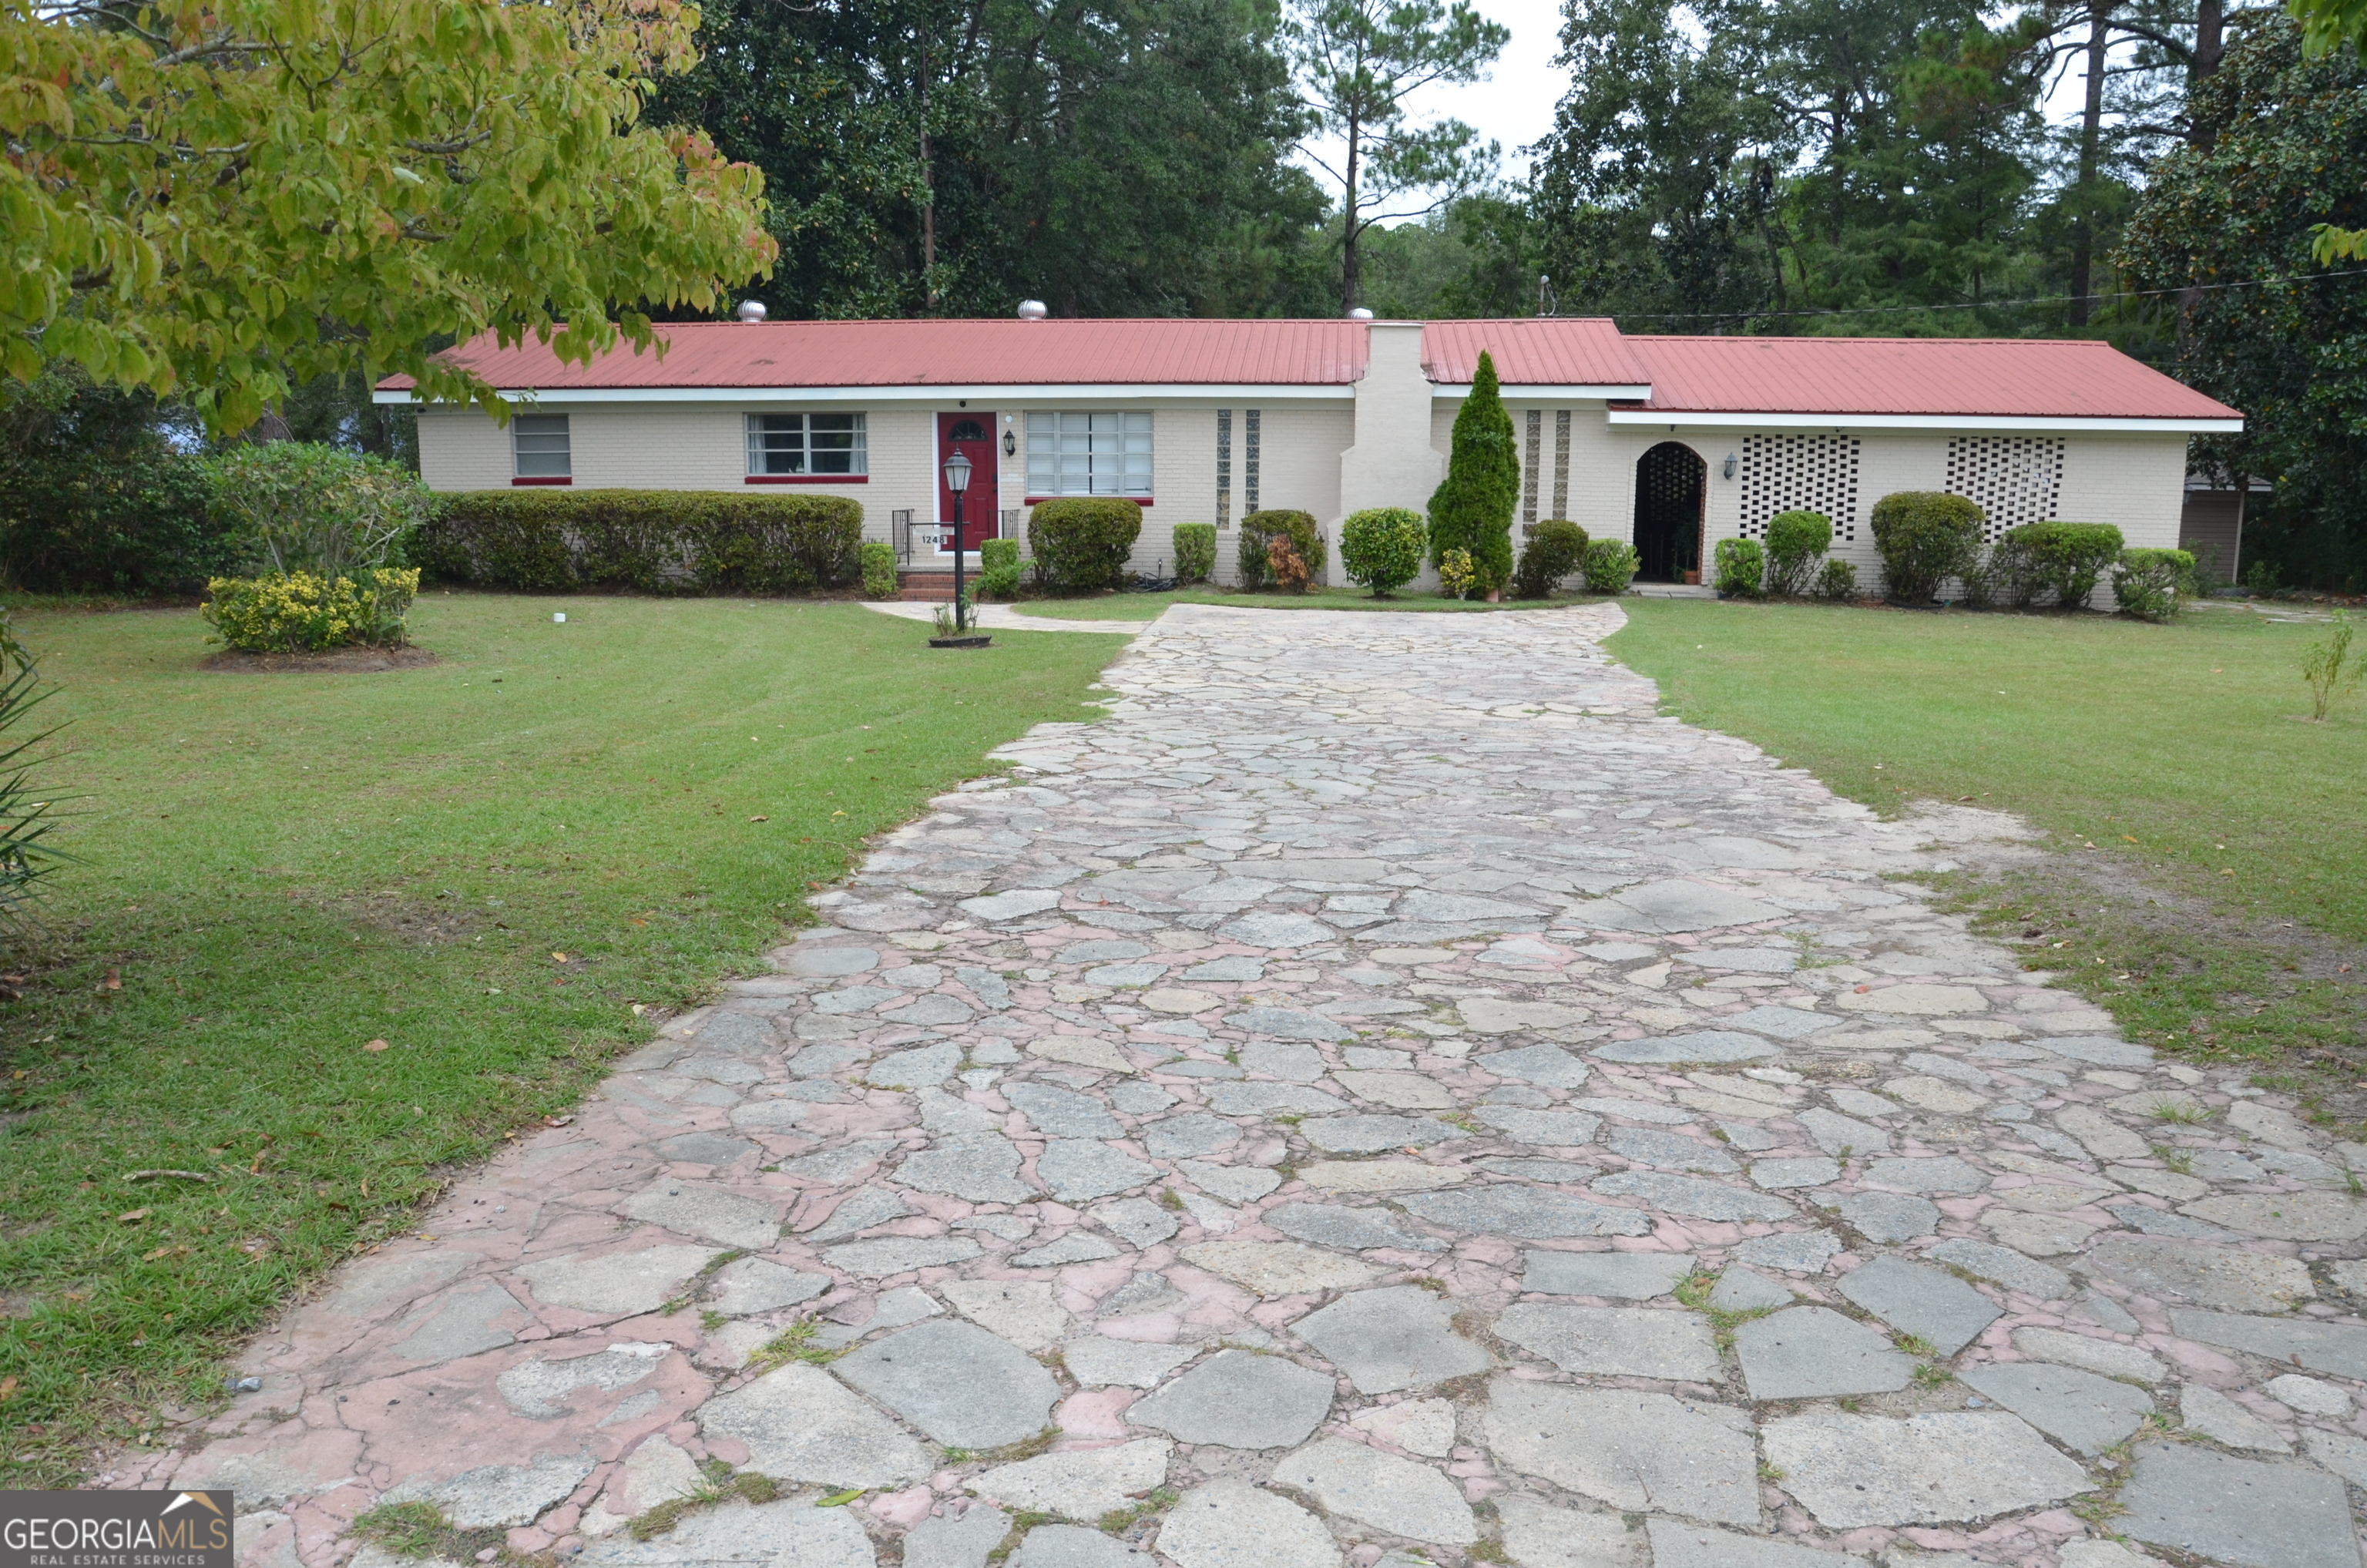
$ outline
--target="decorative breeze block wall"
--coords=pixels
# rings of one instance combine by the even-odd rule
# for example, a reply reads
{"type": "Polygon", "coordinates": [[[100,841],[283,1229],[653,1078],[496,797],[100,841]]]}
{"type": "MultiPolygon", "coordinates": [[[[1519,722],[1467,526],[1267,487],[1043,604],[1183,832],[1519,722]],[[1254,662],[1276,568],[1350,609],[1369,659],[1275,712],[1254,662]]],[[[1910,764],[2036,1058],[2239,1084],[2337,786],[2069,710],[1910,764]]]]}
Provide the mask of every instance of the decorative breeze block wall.
{"type": "Polygon", "coordinates": [[[1761,435],[1743,438],[1739,537],[1764,540],[1769,520],[1778,513],[1794,510],[1816,511],[1831,519],[1836,543],[1854,542],[1856,537],[1860,443],[1857,437],[1827,435],[1761,435]]]}
{"type": "Polygon", "coordinates": [[[2009,528],[2054,519],[2061,483],[2066,443],[2062,438],[2036,437],[1970,437],[1951,438],[1948,449],[1946,489],[1972,500],[1985,509],[1984,542],[1995,543],[2009,528]]]}

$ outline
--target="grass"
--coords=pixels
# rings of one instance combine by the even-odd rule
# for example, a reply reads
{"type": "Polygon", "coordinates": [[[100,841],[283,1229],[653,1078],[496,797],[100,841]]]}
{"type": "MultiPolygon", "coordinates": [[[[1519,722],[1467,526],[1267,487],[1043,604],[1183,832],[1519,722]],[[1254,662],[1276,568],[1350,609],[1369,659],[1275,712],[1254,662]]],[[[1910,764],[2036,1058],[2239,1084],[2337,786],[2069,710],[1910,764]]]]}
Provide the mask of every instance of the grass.
{"type": "Polygon", "coordinates": [[[844,605],[434,595],[419,604],[413,631],[438,665],[383,674],[241,675],[202,669],[203,629],[192,610],[26,614],[21,625],[60,692],[46,711],[71,723],[46,776],[79,812],[64,842],[82,858],[52,882],[39,951],[18,955],[0,1032],[0,1486],[57,1485],[80,1476],[94,1445],[159,1435],[216,1396],[238,1340],[304,1281],[409,1224],[446,1177],[524,1127],[563,1115],[614,1052],[648,1038],[651,1013],[696,1003],[802,918],[804,894],[841,874],[865,836],[911,818],[928,797],[985,770],[981,754],[1043,720],[1091,717],[1081,701],[1114,647],[1096,639],[1008,634],[985,653],[932,653],[919,627],[844,605]]]}
{"type": "Polygon", "coordinates": [[[1304,595],[1229,592],[1219,586],[1159,593],[1123,593],[1075,598],[1038,598],[1021,601],[1010,606],[1024,615],[1078,619],[1155,619],[1169,605],[1180,603],[1230,606],[1237,608],[1469,613],[1554,608],[1578,602],[1565,597],[1548,601],[1507,601],[1494,605],[1445,598],[1436,594],[1403,588],[1387,599],[1376,599],[1367,589],[1353,587],[1318,587],[1304,595]]]}
{"type": "Polygon", "coordinates": [[[2300,661],[2322,628],[2277,623],[2241,610],[2196,610],[2164,627],[2107,618],[1917,613],[1724,601],[1631,599],[1613,652],[1661,684],[1667,711],[1750,740],[1845,795],[1889,814],[1919,801],[1965,801],[2024,816],[2056,853],[2033,865],[1928,879],[1991,932],[2032,947],[2033,959],[2109,1007],[2138,1037],[2279,1072],[2324,1067],[2333,1075],[2279,1083],[2358,1120],[2367,1005],[2355,980],[2367,940],[2367,704],[2352,703],[2324,725],[2294,722],[2308,710],[2300,661]]]}

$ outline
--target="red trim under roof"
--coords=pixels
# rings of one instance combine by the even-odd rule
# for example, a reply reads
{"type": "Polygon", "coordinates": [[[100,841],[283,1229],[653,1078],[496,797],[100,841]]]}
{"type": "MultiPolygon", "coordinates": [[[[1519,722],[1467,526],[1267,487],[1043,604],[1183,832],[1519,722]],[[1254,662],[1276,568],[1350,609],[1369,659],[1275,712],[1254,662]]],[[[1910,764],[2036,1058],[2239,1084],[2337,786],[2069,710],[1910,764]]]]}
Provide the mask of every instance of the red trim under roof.
{"type": "Polygon", "coordinates": [[[1625,340],[1647,369],[1652,395],[1638,408],[1658,412],[2061,418],[2233,419],[2241,415],[2100,341],[1637,335],[1625,340]]]}

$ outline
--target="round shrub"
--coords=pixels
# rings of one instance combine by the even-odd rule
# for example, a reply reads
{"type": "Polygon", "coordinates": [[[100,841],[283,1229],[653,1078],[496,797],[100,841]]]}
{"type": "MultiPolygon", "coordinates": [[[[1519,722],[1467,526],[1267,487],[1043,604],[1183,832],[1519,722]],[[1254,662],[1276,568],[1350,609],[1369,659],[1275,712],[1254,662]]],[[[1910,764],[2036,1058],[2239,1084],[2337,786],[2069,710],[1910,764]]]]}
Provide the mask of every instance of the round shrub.
{"type": "Polygon", "coordinates": [[[1715,586],[1722,597],[1757,597],[1762,595],[1766,565],[1764,550],[1758,540],[1731,538],[1718,540],[1715,549],[1715,586]]]}
{"type": "Polygon", "coordinates": [[[1931,603],[1942,583],[1975,563],[1979,547],[1979,532],[1987,513],[1972,500],[1948,493],[1900,492],[1882,497],[1871,511],[1875,547],[1883,558],[1886,597],[1894,604],[1919,605],[1931,603]]]}
{"type": "Polygon", "coordinates": [[[1778,513],[1768,522],[1765,543],[1770,593],[1793,597],[1805,592],[1815,572],[1818,561],[1829,548],[1832,537],[1832,524],[1825,515],[1806,509],[1778,513]]]}
{"type": "Polygon", "coordinates": [[[1451,598],[1462,599],[1472,591],[1478,578],[1471,552],[1458,548],[1445,551],[1437,566],[1443,594],[1451,598]]]}
{"type": "Polygon", "coordinates": [[[1141,530],[1141,507],[1134,501],[1115,497],[1061,497],[1036,504],[1028,522],[1028,542],[1041,574],[1054,590],[1077,592],[1116,588],[1123,584],[1124,569],[1141,530]]]}
{"type": "Polygon", "coordinates": [[[1840,559],[1827,559],[1815,580],[1814,592],[1818,598],[1838,602],[1854,600],[1858,594],[1856,568],[1852,562],[1840,559]]]}
{"type": "Polygon", "coordinates": [[[1286,538],[1313,580],[1321,580],[1328,557],[1327,547],[1314,516],[1303,511],[1275,508],[1246,514],[1240,523],[1239,564],[1242,588],[1266,586],[1274,581],[1268,549],[1274,537],[1286,538]]]}
{"type": "Polygon", "coordinates": [[[2100,578],[2121,558],[2124,540],[2119,529],[2114,526],[2047,520],[2010,529],[2006,536],[2015,553],[2024,558],[2034,586],[2051,590],[2060,608],[2085,608],[2100,578]]]}
{"type": "Polygon", "coordinates": [[[1344,519],[1340,534],[1343,566],[1352,582],[1371,587],[1374,597],[1384,597],[1419,574],[1426,551],[1427,528],[1421,515],[1406,508],[1386,507],[1357,511],[1344,519]]]}
{"type": "Polygon", "coordinates": [[[1586,589],[1592,594],[1615,596],[1625,593],[1641,562],[1632,545],[1624,540],[1602,540],[1591,542],[1584,551],[1582,566],[1586,589]]]}
{"type": "Polygon", "coordinates": [[[2121,552],[2112,569],[2112,585],[2122,614],[2155,621],[2168,621],[2194,592],[2195,558],[2188,551],[2172,549],[2129,549],[2121,552]]]}
{"type": "Polygon", "coordinates": [[[1566,519],[1547,519],[1529,528],[1513,577],[1513,593],[1520,599],[1548,598],[1557,584],[1581,567],[1589,543],[1584,528],[1566,519]]]}
{"type": "Polygon", "coordinates": [[[412,535],[436,511],[436,500],[416,476],[389,461],[317,444],[277,441],[238,446],[204,460],[217,511],[232,520],[236,545],[257,571],[279,574],[308,573],[330,579],[403,562],[412,535]]]}
{"type": "Polygon", "coordinates": [[[1217,548],[1217,528],[1212,523],[1176,524],[1172,531],[1176,586],[1180,587],[1208,582],[1214,574],[1217,548]]]}

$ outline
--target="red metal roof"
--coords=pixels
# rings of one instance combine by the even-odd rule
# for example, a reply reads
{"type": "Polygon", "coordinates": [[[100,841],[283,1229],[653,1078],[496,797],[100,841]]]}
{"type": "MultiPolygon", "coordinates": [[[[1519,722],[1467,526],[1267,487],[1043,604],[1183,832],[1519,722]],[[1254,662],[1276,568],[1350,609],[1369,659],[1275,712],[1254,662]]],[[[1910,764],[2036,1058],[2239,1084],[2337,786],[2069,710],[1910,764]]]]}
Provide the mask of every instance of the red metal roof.
{"type": "MultiPolygon", "coordinates": [[[[2228,419],[2238,414],[2098,341],[1697,336],[1625,336],[1606,318],[1433,321],[1423,324],[1423,370],[1435,383],[1467,385],[1484,347],[1506,386],[1649,386],[1649,400],[1635,407],[1658,412],[1862,415],[2228,419]]],[[[655,329],[669,347],[663,358],[622,346],[588,366],[564,364],[537,341],[504,349],[486,334],[448,352],[501,390],[685,389],[1078,385],[1351,385],[1365,374],[1369,324],[1345,320],[1017,319],[674,324],[655,329]]],[[[411,379],[397,375],[379,383],[387,391],[408,390],[411,379]]]]}
{"type": "Polygon", "coordinates": [[[2231,419],[2241,415],[2100,341],[1637,335],[1625,340],[1645,368],[1652,394],[1640,407],[1653,411],[2072,418],[2231,419]]]}
{"type": "MultiPolygon", "coordinates": [[[[498,389],[732,388],[1142,384],[1349,385],[1364,376],[1367,354],[1365,324],[1347,321],[1162,319],[929,320],[673,324],[656,328],[668,351],[636,355],[626,344],[589,365],[563,364],[540,342],[504,349],[485,334],[448,352],[498,389]]],[[[407,377],[380,383],[391,390],[409,387],[407,377]]]]}
{"type": "Polygon", "coordinates": [[[1462,386],[1472,381],[1480,351],[1489,351],[1501,382],[1508,386],[1644,386],[1651,380],[1614,323],[1609,319],[1571,317],[1429,321],[1423,327],[1422,368],[1433,382],[1462,386]]]}

